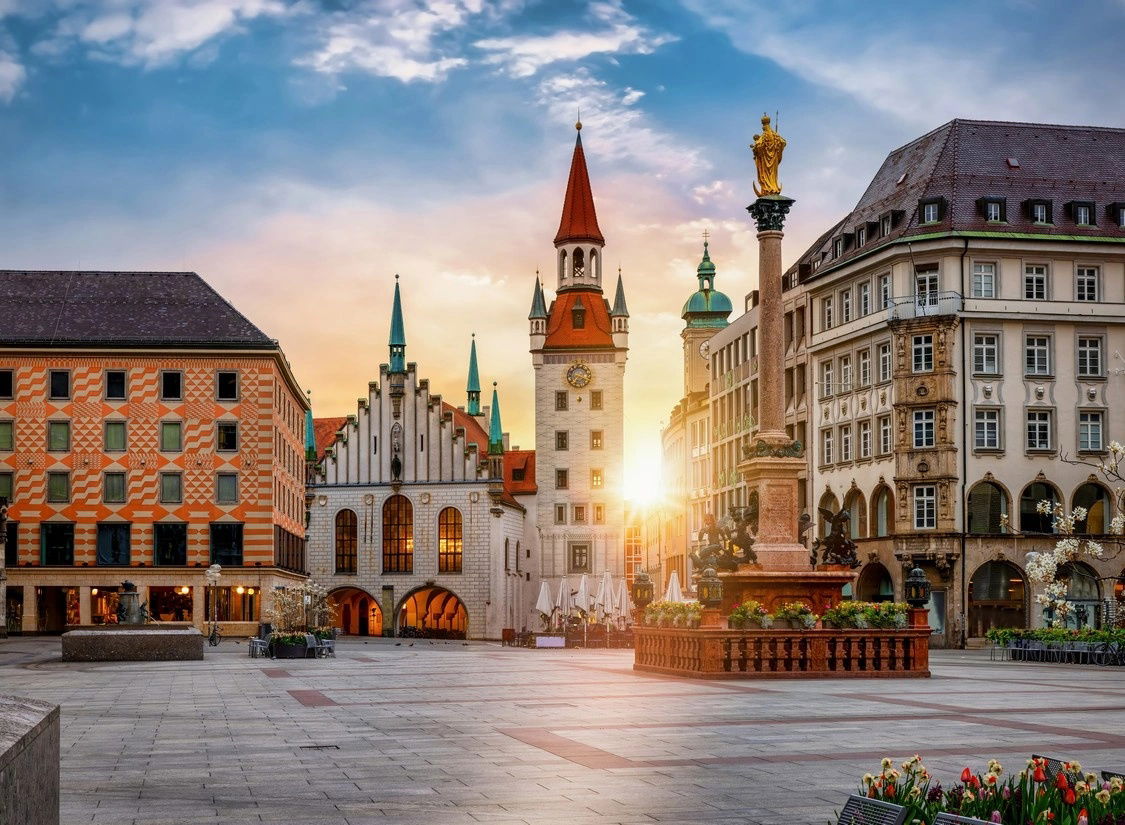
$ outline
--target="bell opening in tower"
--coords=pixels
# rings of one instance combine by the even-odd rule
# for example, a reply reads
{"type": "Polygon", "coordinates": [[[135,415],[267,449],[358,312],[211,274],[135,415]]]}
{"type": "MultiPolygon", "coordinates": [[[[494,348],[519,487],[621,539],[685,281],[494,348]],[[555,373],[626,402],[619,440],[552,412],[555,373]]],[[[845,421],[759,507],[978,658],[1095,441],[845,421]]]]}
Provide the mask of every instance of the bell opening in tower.
{"type": "Polygon", "coordinates": [[[585,262],[584,253],[581,248],[575,248],[572,258],[572,275],[574,279],[582,278],[585,273],[585,262]]]}

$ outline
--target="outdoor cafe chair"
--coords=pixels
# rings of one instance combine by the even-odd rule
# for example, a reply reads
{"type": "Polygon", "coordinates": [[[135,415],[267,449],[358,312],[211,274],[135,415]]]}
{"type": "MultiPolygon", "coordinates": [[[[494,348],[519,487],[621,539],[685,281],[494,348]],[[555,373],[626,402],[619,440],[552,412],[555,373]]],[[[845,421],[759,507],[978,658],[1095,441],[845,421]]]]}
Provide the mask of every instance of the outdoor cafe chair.
{"type": "Polygon", "coordinates": [[[248,640],[250,658],[256,658],[268,655],[268,639],[253,637],[248,640]]]}
{"type": "Polygon", "coordinates": [[[1048,782],[1054,783],[1056,775],[1063,771],[1063,761],[1056,758],[1041,756],[1043,755],[1032,754],[1032,759],[1040,759],[1045,760],[1046,764],[1045,771],[1048,777],[1048,782]]]}
{"type": "Polygon", "coordinates": [[[1103,780],[1107,782],[1114,778],[1118,778],[1125,781],[1125,773],[1108,770],[1103,770],[1101,773],[1103,780]]]}
{"type": "Polygon", "coordinates": [[[336,642],[335,638],[316,639],[316,652],[318,657],[324,657],[331,656],[335,659],[335,646],[336,642]]]}
{"type": "Polygon", "coordinates": [[[903,825],[908,812],[906,807],[883,801],[853,794],[848,799],[838,818],[837,825],[903,825]]]}

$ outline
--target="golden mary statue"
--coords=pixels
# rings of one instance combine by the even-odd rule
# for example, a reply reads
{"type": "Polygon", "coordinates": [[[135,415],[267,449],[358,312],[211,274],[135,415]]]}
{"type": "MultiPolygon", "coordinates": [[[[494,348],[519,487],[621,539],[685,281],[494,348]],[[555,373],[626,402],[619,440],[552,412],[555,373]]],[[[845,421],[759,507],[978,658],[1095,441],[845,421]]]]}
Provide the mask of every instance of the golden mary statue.
{"type": "Polygon", "coordinates": [[[754,186],[755,193],[761,197],[781,194],[781,188],[778,178],[779,167],[786,144],[785,139],[772,129],[768,115],[762,115],[762,134],[754,134],[752,149],[757,169],[758,181],[754,186]]]}

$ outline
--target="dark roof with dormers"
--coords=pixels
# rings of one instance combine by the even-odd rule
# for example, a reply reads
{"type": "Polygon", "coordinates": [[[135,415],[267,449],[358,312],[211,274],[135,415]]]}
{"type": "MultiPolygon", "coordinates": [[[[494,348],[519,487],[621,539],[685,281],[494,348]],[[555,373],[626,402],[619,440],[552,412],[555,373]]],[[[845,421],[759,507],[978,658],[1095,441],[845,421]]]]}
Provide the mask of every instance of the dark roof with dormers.
{"type": "Polygon", "coordinates": [[[0,271],[0,345],[231,348],[278,349],[278,345],[207,284],[196,272],[0,271]]]}
{"type": "Polygon", "coordinates": [[[604,245],[604,238],[598,225],[594,202],[581,139],[580,131],[575,145],[559,228],[554,241],[556,245],[569,242],[593,242],[604,245]]]}
{"type": "Polygon", "coordinates": [[[819,239],[802,255],[795,267],[807,266],[801,277],[806,281],[887,244],[923,235],[961,233],[1079,238],[1125,241],[1125,231],[1110,210],[1125,206],[1125,129],[956,119],[889,153],[852,212],[819,239]],[[1034,224],[1026,206],[1036,199],[1051,202],[1052,223],[1034,224]],[[982,203],[989,198],[1004,201],[1006,222],[987,222],[982,203]],[[1071,203],[1093,203],[1094,226],[1077,225],[1071,203]],[[920,204],[930,199],[939,203],[940,217],[936,223],[920,223],[920,204]],[[894,222],[888,235],[880,238],[877,226],[882,217],[889,214],[894,222]],[[867,240],[857,248],[855,231],[866,226],[867,240]],[[833,255],[834,243],[842,238],[845,246],[839,258],[833,255]],[[819,258],[822,265],[814,272],[810,265],[819,258]]]}

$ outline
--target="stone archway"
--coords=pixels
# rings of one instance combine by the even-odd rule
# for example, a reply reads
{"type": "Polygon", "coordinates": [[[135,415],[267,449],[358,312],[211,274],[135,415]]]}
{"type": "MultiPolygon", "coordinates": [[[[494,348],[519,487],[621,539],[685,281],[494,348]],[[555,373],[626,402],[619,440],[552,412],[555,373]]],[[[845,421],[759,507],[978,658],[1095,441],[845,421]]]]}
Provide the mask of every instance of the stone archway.
{"type": "Polygon", "coordinates": [[[894,600],[893,580],[890,573],[884,565],[878,562],[871,562],[863,567],[856,583],[856,600],[866,602],[881,602],[894,600]]]}
{"type": "Polygon", "coordinates": [[[430,585],[413,591],[403,598],[397,612],[398,635],[432,638],[455,639],[466,639],[468,629],[468,612],[463,602],[454,592],[438,586],[430,585]]]}
{"type": "Polygon", "coordinates": [[[1021,628],[1026,626],[1027,592],[1025,577],[1019,567],[1007,561],[993,560],[982,564],[973,574],[970,581],[968,597],[968,637],[983,637],[989,629],[1006,627],[1021,628]]]}
{"type": "Polygon", "coordinates": [[[383,624],[382,611],[377,600],[362,588],[347,586],[334,590],[328,594],[329,604],[333,607],[334,625],[343,629],[346,634],[360,636],[381,636],[383,624]]]}

